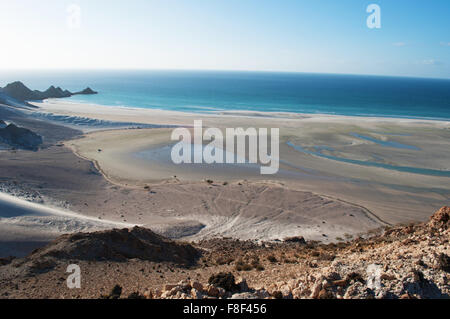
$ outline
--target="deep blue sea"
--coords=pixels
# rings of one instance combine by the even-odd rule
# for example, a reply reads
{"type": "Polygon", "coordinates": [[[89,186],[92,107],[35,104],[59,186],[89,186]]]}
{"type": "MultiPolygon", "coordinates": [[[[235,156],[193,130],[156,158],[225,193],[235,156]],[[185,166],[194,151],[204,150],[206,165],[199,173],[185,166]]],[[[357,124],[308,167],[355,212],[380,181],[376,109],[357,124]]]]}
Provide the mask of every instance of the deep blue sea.
{"type": "Polygon", "coordinates": [[[113,106],[123,106],[195,112],[246,110],[254,111],[335,114],[344,115],[437,119],[450,120],[450,80],[395,77],[290,73],[205,71],[62,71],[54,72],[35,71],[1,72],[0,77],[0,86],[19,79],[32,89],[44,90],[53,85],[74,91],[81,90],[88,86],[100,92],[96,96],[77,96],[67,99],[71,101],[113,106]]]}

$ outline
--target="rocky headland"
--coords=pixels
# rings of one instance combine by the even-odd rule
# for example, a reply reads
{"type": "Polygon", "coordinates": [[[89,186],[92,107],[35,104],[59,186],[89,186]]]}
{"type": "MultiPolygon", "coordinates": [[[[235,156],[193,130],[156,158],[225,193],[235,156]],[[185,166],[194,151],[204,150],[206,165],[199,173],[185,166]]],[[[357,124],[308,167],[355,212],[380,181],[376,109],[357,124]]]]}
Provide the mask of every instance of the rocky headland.
{"type": "Polygon", "coordinates": [[[8,84],[3,88],[0,88],[0,92],[4,95],[2,100],[4,104],[8,105],[8,97],[13,100],[25,103],[29,101],[37,101],[46,99],[51,98],[63,98],[70,97],[74,95],[90,95],[99,93],[89,88],[89,87],[81,91],[77,92],[71,92],[63,89],[59,87],[51,86],[45,91],[33,90],[30,89],[21,82],[17,81],[12,83],[8,84]]]}

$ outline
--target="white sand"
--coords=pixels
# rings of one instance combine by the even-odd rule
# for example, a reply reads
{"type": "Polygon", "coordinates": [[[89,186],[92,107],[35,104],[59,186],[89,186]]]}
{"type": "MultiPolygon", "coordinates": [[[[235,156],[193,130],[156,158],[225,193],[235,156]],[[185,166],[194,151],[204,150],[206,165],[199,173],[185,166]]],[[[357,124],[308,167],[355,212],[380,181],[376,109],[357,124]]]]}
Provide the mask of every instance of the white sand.
{"type": "Polygon", "coordinates": [[[330,121],[347,124],[364,123],[368,125],[377,125],[381,123],[401,124],[405,125],[412,124],[422,126],[432,125],[442,128],[450,129],[450,122],[442,121],[415,119],[369,117],[361,117],[321,114],[308,114],[273,112],[240,111],[208,113],[192,113],[154,109],[149,109],[126,107],[107,106],[83,103],[76,103],[64,101],[63,99],[49,99],[42,102],[33,102],[32,104],[40,108],[39,112],[43,112],[56,115],[73,116],[75,120],[77,117],[107,121],[164,125],[193,125],[194,119],[204,119],[205,125],[212,126],[223,127],[228,124],[238,125],[239,124],[251,123],[260,128],[262,123],[273,125],[267,125],[264,127],[295,127],[302,122],[307,122],[326,123],[330,121]]]}
{"type": "Polygon", "coordinates": [[[62,234],[69,233],[94,231],[104,229],[131,227],[134,225],[126,223],[115,222],[100,220],[68,211],[29,202],[13,196],[2,193],[0,193],[0,256],[14,255],[17,256],[29,252],[29,247],[37,247],[57,237],[62,234]]]}
{"type": "MultiPolygon", "coordinates": [[[[197,114],[147,109],[124,108],[68,103],[57,99],[37,104],[43,112],[88,117],[102,120],[136,122],[155,124],[192,126],[195,119],[202,119],[205,126],[224,128],[229,127],[280,127],[280,159],[289,165],[281,165],[291,176],[268,176],[264,178],[288,183],[294,188],[332,196],[366,207],[381,218],[392,223],[406,222],[426,219],[432,210],[447,204],[450,200],[450,183],[447,177],[408,173],[377,167],[370,167],[336,161],[299,152],[287,145],[288,141],[309,149],[322,145],[333,147],[335,156],[363,161],[376,161],[396,166],[404,166],[442,170],[450,170],[450,122],[430,120],[320,115],[250,112],[232,112],[221,114],[197,114]],[[385,141],[392,141],[417,147],[421,151],[385,147],[372,142],[354,137],[351,133],[369,136],[385,141]]],[[[252,174],[230,173],[220,169],[214,173],[193,169],[179,168],[135,157],[133,153],[170,143],[170,129],[117,130],[88,134],[85,138],[65,143],[82,157],[94,161],[109,180],[122,185],[142,185],[171,178],[175,175],[183,181],[197,181],[209,178],[215,180],[262,179],[252,174]]]]}

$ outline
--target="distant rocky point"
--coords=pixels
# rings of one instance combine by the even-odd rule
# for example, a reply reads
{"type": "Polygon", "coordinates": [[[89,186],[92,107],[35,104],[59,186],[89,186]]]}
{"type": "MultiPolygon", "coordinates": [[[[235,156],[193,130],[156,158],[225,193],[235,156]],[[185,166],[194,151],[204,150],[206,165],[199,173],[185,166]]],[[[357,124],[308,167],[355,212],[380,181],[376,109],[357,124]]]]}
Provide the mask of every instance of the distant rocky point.
{"type": "Polygon", "coordinates": [[[73,95],[91,95],[98,94],[98,92],[94,91],[89,87],[87,87],[87,88],[79,92],[73,93],[73,95]]]}
{"type": "Polygon", "coordinates": [[[3,88],[0,88],[0,92],[15,100],[22,102],[31,101],[42,100],[50,98],[61,98],[70,97],[74,95],[88,95],[97,94],[98,92],[94,91],[89,87],[81,91],[73,93],[67,90],[64,90],[59,87],[51,86],[45,91],[31,90],[20,81],[16,81],[7,85],[3,88]]]}

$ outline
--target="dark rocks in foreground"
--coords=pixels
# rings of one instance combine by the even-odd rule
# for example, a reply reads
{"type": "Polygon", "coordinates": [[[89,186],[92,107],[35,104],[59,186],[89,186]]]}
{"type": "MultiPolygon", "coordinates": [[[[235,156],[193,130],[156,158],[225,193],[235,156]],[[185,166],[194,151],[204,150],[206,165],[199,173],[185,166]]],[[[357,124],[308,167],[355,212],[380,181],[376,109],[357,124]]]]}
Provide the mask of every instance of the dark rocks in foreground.
{"type": "Polygon", "coordinates": [[[95,261],[114,261],[123,262],[132,259],[137,259],[158,262],[168,262],[186,266],[194,265],[201,256],[201,252],[189,244],[175,242],[158,235],[148,229],[139,227],[135,227],[131,229],[117,229],[88,233],[80,233],[65,235],[62,236],[45,247],[35,251],[27,258],[33,260],[40,260],[47,258],[78,260],[95,261]]]}
{"type": "Polygon", "coordinates": [[[23,259],[0,259],[0,292],[0,296],[30,297],[29,292],[34,292],[33,297],[59,296],[89,298],[175,299],[201,299],[220,298],[243,299],[360,299],[375,298],[379,299],[450,298],[450,257],[448,251],[450,228],[450,207],[443,207],[431,217],[430,222],[386,227],[365,238],[361,237],[345,243],[331,244],[311,243],[297,244],[302,241],[257,244],[224,238],[198,242],[194,246],[169,240],[146,229],[137,227],[129,229],[65,235],[23,259]],[[69,263],[80,263],[92,284],[72,295],[58,280],[69,263]],[[264,265],[263,269],[238,270],[238,264],[255,260],[264,265]],[[20,292],[13,286],[18,284],[22,287],[20,292]],[[275,255],[277,259],[273,262],[268,258],[275,255]],[[105,274],[105,265],[112,270],[105,274]],[[129,278],[134,278],[139,283],[131,282],[129,278]],[[250,280],[248,285],[244,275],[250,280]],[[187,269],[186,264],[193,265],[187,269]]]}
{"type": "Polygon", "coordinates": [[[292,243],[303,244],[307,244],[307,243],[303,236],[298,236],[294,237],[289,237],[284,239],[283,241],[287,243],[292,243]]]}
{"type": "Polygon", "coordinates": [[[15,258],[16,257],[11,256],[4,258],[0,258],[0,266],[9,265],[15,258]]]}
{"type": "Polygon", "coordinates": [[[225,289],[227,291],[233,292],[240,291],[238,285],[236,284],[234,275],[231,273],[218,273],[220,274],[213,275],[209,278],[208,283],[213,286],[225,289]]]}

